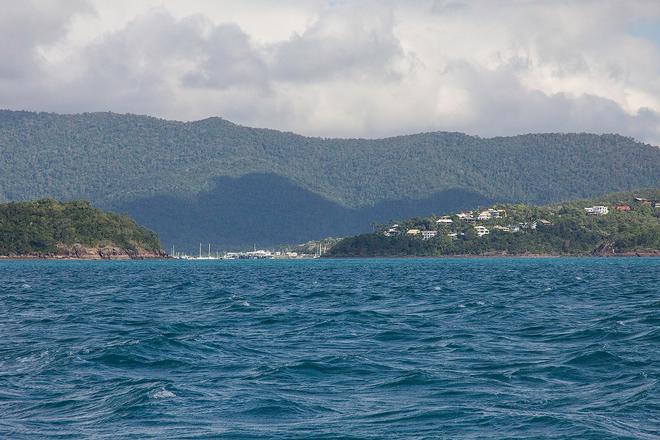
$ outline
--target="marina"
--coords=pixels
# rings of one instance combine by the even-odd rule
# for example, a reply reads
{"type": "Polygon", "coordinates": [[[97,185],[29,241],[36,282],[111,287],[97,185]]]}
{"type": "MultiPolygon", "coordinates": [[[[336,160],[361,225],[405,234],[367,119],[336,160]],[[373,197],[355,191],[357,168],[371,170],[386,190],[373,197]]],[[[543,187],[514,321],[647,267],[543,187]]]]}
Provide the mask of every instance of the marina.
{"type": "Polygon", "coordinates": [[[170,255],[172,259],[187,260],[249,260],[280,259],[311,259],[320,258],[323,253],[323,249],[320,245],[317,252],[313,254],[290,251],[281,251],[258,249],[255,248],[251,251],[241,251],[231,252],[227,251],[221,252],[217,251],[213,252],[209,243],[205,254],[202,250],[202,244],[200,244],[198,255],[191,255],[184,252],[177,252],[173,246],[170,255]]]}

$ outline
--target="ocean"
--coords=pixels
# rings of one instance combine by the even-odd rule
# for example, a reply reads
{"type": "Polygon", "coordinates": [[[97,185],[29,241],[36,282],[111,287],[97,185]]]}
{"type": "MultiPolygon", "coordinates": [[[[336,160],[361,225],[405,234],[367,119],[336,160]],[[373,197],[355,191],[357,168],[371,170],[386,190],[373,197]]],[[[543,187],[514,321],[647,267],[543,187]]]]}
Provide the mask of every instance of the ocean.
{"type": "Polygon", "coordinates": [[[647,258],[501,259],[404,259],[273,261],[0,261],[0,439],[67,439],[90,438],[135,439],[388,439],[524,438],[627,439],[659,439],[660,431],[660,259],[647,258]]]}

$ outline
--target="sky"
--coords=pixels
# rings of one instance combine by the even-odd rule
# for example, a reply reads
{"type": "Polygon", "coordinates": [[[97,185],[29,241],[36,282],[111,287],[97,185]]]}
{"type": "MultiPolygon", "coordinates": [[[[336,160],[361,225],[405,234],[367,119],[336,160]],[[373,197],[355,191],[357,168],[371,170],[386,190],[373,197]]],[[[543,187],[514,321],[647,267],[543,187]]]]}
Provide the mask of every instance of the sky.
{"type": "Polygon", "coordinates": [[[405,0],[269,0],[0,0],[0,108],[67,113],[102,111],[143,114],[178,120],[194,120],[218,116],[243,125],[271,128],[324,137],[379,137],[428,131],[458,131],[487,137],[537,132],[577,132],[618,133],[660,146],[660,0],[547,0],[405,0]]]}

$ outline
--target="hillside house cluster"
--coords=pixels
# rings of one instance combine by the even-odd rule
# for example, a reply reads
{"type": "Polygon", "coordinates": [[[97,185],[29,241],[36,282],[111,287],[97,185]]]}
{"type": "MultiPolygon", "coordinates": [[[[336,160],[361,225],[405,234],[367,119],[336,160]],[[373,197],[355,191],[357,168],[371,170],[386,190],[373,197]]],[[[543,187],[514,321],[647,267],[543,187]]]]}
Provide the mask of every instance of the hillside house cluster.
{"type": "MultiPolygon", "coordinates": [[[[512,223],[507,225],[489,225],[479,224],[480,222],[506,218],[507,214],[506,210],[489,208],[485,210],[477,211],[467,211],[459,213],[453,216],[445,215],[435,220],[435,224],[439,227],[451,227],[457,219],[461,222],[465,222],[472,225],[478,237],[482,237],[488,235],[493,231],[505,233],[516,233],[522,230],[535,230],[538,224],[549,225],[552,223],[544,219],[527,222],[512,223]]],[[[394,224],[382,233],[386,236],[392,236],[405,235],[411,237],[417,237],[423,240],[428,240],[437,236],[443,230],[428,230],[418,227],[402,230],[399,224],[394,224]]],[[[465,235],[465,233],[454,230],[446,233],[449,238],[454,239],[465,235]]]]}
{"type": "Polygon", "coordinates": [[[477,219],[482,221],[487,220],[502,218],[506,216],[506,211],[504,210],[492,209],[488,209],[483,211],[482,211],[478,214],[477,219]]]}
{"type": "MultiPolygon", "coordinates": [[[[382,232],[386,237],[404,235],[412,237],[417,237],[423,240],[430,240],[447,228],[452,228],[445,234],[452,239],[456,239],[460,236],[464,236],[466,232],[459,232],[462,228],[453,228],[454,224],[464,222],[471,225],[479,238],[488,235],[493,231],[504,233],[517,233],[523,230],[536,230],[539,225],[548,226],[553,223],[545,219],[541,219],[505,224],[500,220],[495,224],[489,223],[485,225],[478,222],[498,220],[508,217],[506,210],[490,208],[485,210],[475,211],[466,211],[451,215],[441,216],[434,221],[439,230],[426,230],[419,226],[405,230],[398,224],[394,224],[382,232]]],[[[636,197],[631,204],[620,202],[612,206],[612,209],[618,212],[629,212],[634,210],[634,206],[651,206],[656,209],[660,209],[660,201],[636,197]]],[[[583,208],[586,215],[601,216],[609,214],[610,208],[602,204],[583,208]]]]}
{"type": "MultiPolygon", "coordinates": [[[[612,206],[613,210],[620,212],[629,212],[634,211],[634,207],[630,205],[641,206],[648,206],[652,207],[656,209],[660,208],[660,201],[654,200],[650,200],[645,198],[639,197],[633,197],[633,203],[631,204],[620,202],[612,206]]],[[[610,211],[609,207],[602,205],[595,205],[590,207],[585,207],[584,210],[588,215],[600,216],[607,215],[610,211]]]]}

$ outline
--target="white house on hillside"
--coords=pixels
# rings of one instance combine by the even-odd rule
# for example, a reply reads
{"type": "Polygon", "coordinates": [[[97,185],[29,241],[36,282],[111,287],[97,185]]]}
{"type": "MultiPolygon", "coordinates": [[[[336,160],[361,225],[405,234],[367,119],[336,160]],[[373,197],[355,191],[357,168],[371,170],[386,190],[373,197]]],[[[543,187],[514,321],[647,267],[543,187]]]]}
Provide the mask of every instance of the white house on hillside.
{"type": "Polygon", "coordinates": [[[424,230],[422,231],[421,232],[422,238],[423,240],[427,240],[436,236],[437,235],[437,231],[429,230],[424,230]]]}
{"type": "Polygon", "coordinates": [[[488,220],[497,218],[501,218],[506,216],[506,214],[505,210],[490,209],[486,209],[488,210],[481,211],[476,219],[481,220],[488,220]]]}
{"type": "Polygon", "coordinates": [[[476,231],[478,236],[481,237],[490,233],[490,232],[486,227],[479,225],[475,226],[475,228],[476,231]]]}
{"type": "Polygon", "coordinates": [[[475,222],[476,220],[472,213],[473,212],[462,212],[456,215],[461,220],[468,222],[475,222]]]}
{"type": "Polygon", "coordinates": [[[608,214],[609,210],[606,206],[605,206],[598,205],[590,207],[584,208],[587,214],[592,215],[604,215],[608,214]]]}
{"type": "Polygon", "coordinates": [[[492,217],[489,211],[481,211],[477,217],[477,220],[488,220],[492,218],[492,217]]]}

